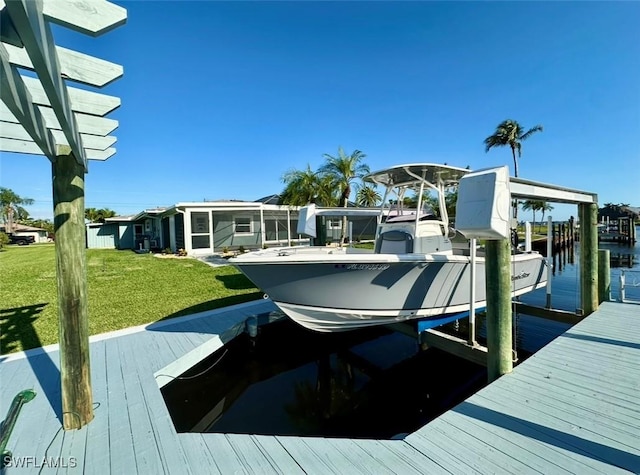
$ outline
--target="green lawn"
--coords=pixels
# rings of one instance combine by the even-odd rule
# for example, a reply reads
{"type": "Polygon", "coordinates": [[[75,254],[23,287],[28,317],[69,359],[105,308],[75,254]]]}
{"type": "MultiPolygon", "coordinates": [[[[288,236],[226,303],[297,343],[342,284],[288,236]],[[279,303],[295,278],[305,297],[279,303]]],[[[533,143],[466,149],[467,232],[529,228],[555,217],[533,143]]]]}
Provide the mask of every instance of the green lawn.
{"type": "MultiPolygon", "coordinates": [[[[211,267],[194,259],[162,259],[149,254],[136,254],[130,251],[104,250],[87,250],[87,270],[89,309],[89,330],[91,335],[248,301],[258,298],[262,295],[234,266],[211,267]]],[[[9,353],[58,342],[58,329],[55,251],[53,243],[27,246],[9,246],[0,252],[0,354],[9,353]]]]}

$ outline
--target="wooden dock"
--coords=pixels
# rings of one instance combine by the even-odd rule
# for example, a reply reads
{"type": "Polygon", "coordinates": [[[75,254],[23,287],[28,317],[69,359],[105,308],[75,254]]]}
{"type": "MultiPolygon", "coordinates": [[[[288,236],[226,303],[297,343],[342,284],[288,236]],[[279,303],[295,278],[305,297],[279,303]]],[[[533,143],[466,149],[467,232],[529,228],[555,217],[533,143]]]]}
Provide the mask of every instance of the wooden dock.
{"type": "Polygon", "coordinates": [[[74,431],[61,431],[59,357],[57,347],[0,357],[0,410],[3,418],[15,393],[31,387],[39,394],[24,406],[7,448],[13,452],[15,464],[22,463],[23,467],[7,466],[6,473],[186,474],[219,473],[399,473],[602,473],[640,473],[640,305],[609,302],[503,377],[403,440],[360,440],[227,434],[177,434],[158,387],[244,329],[244,321],[252,315],[267,314],[276,309],[270,301],[259,301],[190,317],[174,319],[94,338],[90,343],[95,417],[89,425],[74,431]]]}

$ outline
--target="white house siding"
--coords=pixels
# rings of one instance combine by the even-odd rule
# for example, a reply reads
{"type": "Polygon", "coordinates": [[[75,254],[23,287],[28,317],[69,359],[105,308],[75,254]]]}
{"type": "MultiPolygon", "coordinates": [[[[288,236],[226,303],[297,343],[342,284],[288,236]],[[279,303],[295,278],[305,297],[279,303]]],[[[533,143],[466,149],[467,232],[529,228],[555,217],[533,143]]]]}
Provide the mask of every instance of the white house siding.
{"type": "Polygon", "coordinates": [[[48,242],[48,234],[46,231],[42,230],[43,231],[18,231],[14,234],[24,236],[31,236],[34,238],[34,242],[37,243],[44,243],[48,242]]]}

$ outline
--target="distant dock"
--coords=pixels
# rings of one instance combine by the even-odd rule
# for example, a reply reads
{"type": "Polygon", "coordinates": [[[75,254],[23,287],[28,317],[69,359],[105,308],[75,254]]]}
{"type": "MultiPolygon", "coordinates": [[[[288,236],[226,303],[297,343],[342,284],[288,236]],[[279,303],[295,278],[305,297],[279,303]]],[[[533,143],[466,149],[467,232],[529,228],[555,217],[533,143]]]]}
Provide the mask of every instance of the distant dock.
{"type": "Polygon", "coordinates": [[[632,218],[621,218],[608,221],[599,225],[598,240],[600,242],[613,242],[633,245],[637,240],[637,230],[632,218]]]}

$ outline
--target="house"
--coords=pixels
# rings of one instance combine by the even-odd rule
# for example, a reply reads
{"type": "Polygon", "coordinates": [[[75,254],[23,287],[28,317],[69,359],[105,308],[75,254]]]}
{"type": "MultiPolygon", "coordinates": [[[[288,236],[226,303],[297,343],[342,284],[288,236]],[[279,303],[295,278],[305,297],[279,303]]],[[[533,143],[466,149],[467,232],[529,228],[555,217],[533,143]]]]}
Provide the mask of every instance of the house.
{"type": "Polygon", "coordinates": [[[282,246],[308,242],[307,238],[296,234],[298,218],[298,207],[267,203],[260,200],[252,202],[232,200],[222,200],[220,201],[191,202],[179,203],[167,209],[162,215],[161,221],[162,233],[161,239],[164,246],[173,250],[184,249],[188,255],[203,255],[242,248],[247,249],[257,249],[266,246],[282,246]]]}
{"type": "Polygon", "coordinates": [[[87,247],[92,248],[106,248],[144,250],[162,250],[168,248],[173,252],[183,248],[191,256],[205,255],[242,248],[247,249],[257,249],[266,246],[276,246],[308,243],[308,239],[296,234],[298,214],[298,208],[278,204],[277,194],[253,202],[234,200],[206,201],[202,202],[181,202],[167,208],[149,209],[134,215],[107,218],[104,223],[91,223],[87,225],[87,247]]]}
{"type": "MultiPolygon", "coordinates": [[[[19,224],[15,223],[17,224],[13,224],[13,233],[17,235],[26,236],[34,236],[34,243],[43,243],[50,242],[49,237],[49,233],[44,229],[36,227],[19,224]]],[[[0,231],[5,232],[5,228],[3,226],[0,231]]]]}
{"type": "Polygon", "coordinates": [[[104,223],[87,223],[87,248],[99,248],[147,250],[163,248],[160,241],[161,230],[160,225],[160,216],[167,208],[156,208],[143,211],[134,215],[120,216],[105,219],[104,223]]]}

